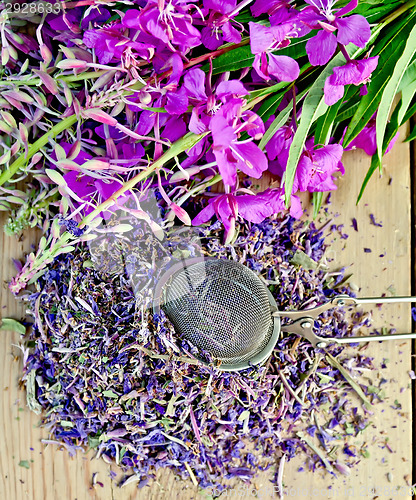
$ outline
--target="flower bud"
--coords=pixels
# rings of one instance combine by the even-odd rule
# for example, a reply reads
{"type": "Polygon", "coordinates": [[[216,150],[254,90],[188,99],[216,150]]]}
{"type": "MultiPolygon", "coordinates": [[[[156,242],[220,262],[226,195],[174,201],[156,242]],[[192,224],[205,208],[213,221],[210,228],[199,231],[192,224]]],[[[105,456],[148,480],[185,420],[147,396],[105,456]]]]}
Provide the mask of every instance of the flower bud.
{"type": "Polygon", "coordinates": [[[45,44],[41,44],[40,47],[40,52],[43,59],[47,67],[49,65],[52,60],[52,54],[50,50],[45,44]]]}
{"type": "Polygon", "coordinates": [[[187,169],[176,172],[170,177],[170,182],[179,182],[185,180],[189,180],[191,176],[195,175],[200,172],[201,169],[200,166],[194,166],[187,169]]]}
{"type": "Polygon", "coordinates": [[[176,204],[172,202],[170,205],[170,207],[173,213],[186,225],[191,225],[191,221],[190,217],[186,211],[182,208],[176,204]]]}
{"type": "Polygon", "coordinates": [[[118,124],[117,120],[101,109],[99,108],[88,108],[90,109],[83,110],[82,113],[83,118],[88,119],[92,119],[98,122],[112,126],[116,126],[118,124]]]}
{"type": "Polygon", "coordinates": [[[57,95],[59,91],[57,83],[50,75],[45,72],[34,70],[34,71],[39,77],[42,82],[50,93],[54,95],[57,95]]]}
{"type": "Polygon", "coordinates": [[[86,62],[82,60],[74,59],[66,59],[57,63],[56,66],[61,69],[67,70],[68,69],[81,69],[85,70],[88,67],[86,62]]]}

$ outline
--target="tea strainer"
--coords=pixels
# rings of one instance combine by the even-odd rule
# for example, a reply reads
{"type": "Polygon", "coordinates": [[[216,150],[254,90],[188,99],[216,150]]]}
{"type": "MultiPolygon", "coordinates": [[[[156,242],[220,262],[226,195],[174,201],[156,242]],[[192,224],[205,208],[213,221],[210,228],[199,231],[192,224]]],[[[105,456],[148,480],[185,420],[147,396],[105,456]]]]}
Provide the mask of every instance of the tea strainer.
{"type": "Polygon", "coordinates": [[[261,364],[267,360],[275,346],[281,331],[300,335],[309,341],[314,347],[323,348],[332,343],[347,343],[416,338],[416,333],[335,338],[323,338],[314,333],[314,320],[324,311],[339,306],[401,302],[416,302],[416,297],[383,297],[355,299],[347,295],[338,295],[327,302],[314,308],[300,311],[279,311],[275,300],[266,285],[256,273],[240,263],[225,259],[209,259],[198,257],[179,262],[171,267],[162,277],[155,290],[154,312],[159,313],[161,308],[172,323],[177,335],[210,354],[220,370],[227,371],[237,371],[261,364]],[[290,318],[293,322],[281,327],[280,317],[290,318]]]}

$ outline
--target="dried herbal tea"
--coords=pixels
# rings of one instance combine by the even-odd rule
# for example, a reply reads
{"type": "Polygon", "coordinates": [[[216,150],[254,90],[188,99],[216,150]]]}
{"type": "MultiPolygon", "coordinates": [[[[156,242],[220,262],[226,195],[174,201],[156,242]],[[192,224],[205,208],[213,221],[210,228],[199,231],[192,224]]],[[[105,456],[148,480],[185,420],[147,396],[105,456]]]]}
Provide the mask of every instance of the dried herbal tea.
{"type": "MultiPolygon", "coordinates": [[[[355,367],[373,368],[372,359],[359,352],[343,367],[342,346],[331,346],[325,350],[317,349],[295,335],[281,336],[269,360],[263,365],[239,372],[221,372],[216,367],[203,365],[195,359],[195,348],[176,337],[173,327],[162,311],[157,318],[152,313],[153,291],[163,271],[182,257],[201,255],[231,259],[243,263],[265,279],[280,309],[299,309],[321,303],[331,296],[343,277],[342,272],[329,272],[323,231],[288,217],[268,218],[259,224],[242,223],[234,245],[224,245],[220,225],[172,232],[161,242],[148,230],[144,222],[130,220],[133,230],[122,235],[109,232],[98,236],[92,245],[78,245],[73,252],[58,256],[34,285],[37,290],[27,295],[35,322],[24,350],[24,376],[30,409],[42,414],[42,421],[50,436],[45,442],[65,446],[72,455],[79,449],[94,448],[98,457],[121,466],[126,471],[132,468],[139,478],[139,486],[144,486],[154,475],[156,468],[170,468],[183,479],[190,478],[202,488],[213,487],[222,492],[230,479],[251,480],[258,471],[277,466],[281,457],[289,460],[299,453],[304,456],[309,468],[326,468],[331,474],[346,473],[359,459],[356,452],[344,449],[344,440],[362,431],[368,424],[369,406],[374,394],[354,380],[350,372],[355,367]]],[[[345,336],[369,324],[368,316],[356,311],[352,317],[340,308],[322,314],[320,335],[345,336]]]]}

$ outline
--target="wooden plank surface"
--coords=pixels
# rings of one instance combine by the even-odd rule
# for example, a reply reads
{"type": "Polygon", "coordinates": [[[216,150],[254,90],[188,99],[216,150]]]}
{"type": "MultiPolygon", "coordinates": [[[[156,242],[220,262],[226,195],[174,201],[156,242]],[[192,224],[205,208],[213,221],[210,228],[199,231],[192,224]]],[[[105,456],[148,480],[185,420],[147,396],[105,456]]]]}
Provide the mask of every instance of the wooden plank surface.
{"type": "MultiPolygon", "coordinates": [[[[158,481],[139,491],[134,483],[122,489],[117,487],[117,480],[111,480],[110,470],[121,476],[117,467],[93,458],[93,454],[79,454],[71,459],[66,451],[50,445],[46,448],[39,440],[47,438],[47,431],[38,427],[39,417],[28,410],[25,401],[25,393],[17,387],[22,365],[17,334],[2,331],[0,337],[0,474],[0,499],[9,500],[85,500],[93,498],[102,500],[204,498],[190,482],[177,481],[171,473],[158,472],[158,481]],[[29,461],[29,470],[19,465],[19,461],[29,461]],[[98,473],[96,486],[92,485],[93,473],[98,473]]],[[[334,269],[349,265],[360,296],[377,296],[384,293],[402,295],[410,294],[410,210],[411,206],[409,152],[408,145],[398,143],[384,161],[385,172],[382,179],[373,177],[360,205],[356,208],[355,201],[360,185],[369,165],[369,157],[357,151],[345,154],[346,175],[338,181],[339,189],[332,197],[331,213],[338,214],[333,223],[342,224],[350,237],[344,241],[334,232],[332,250],[334,269]],[[370,212],[384,225],[379,227],[370,224],[370,212]],[[352,217],[358,220],[358,233],[351,226],[352,217]],[[372,253],[366,253],[363,248],[370,248],[372,253]]],[[[385,359],[385,369],[360,375],[367,384],[369,377],[374,384],[383,377],[389,382],[384,385],[386,396],[384,401],[374,406],[372,424],[359,438],[350,441],[359,446],[365,441],[369,446],[370,457],[362,459],[351,475],[334,478],[323,472],[314,473],[298,472],[298,467],[303,464],[302,457],[285,464],[284,482],[288,498],[366,498],[370,499],[409,498],[412,467],[411,386],[408,372],[411,368],[411,341],[371,343],[365,353],[375,358],[374,365],[379,366],[385,359]],[[401,405],[401,411],[392,408],[396,399],[401,405]],[[392,451],[385,447],[387,437],[392,451]]],[[[24,306],[12,297],[5,283],[13,276],[12,257],[20,257],[30,249],[31,239],[26,235],[22,241],[4,236],[1,230],[0,237],[0,250],[1,316],[24,318],[24,306]]],[[[408,305],[389,306],[374,311],[374,326],[396,327],[398,332],[410,331],[410,309],[408,305]]],[[[258,498],[272,498],[269,476],[263,475],[254,481],[258,498]]],[[[255,498],[251,488],[243,488],[229,493],[226,498],[255,498]]],[[[4,216],[0,217],[0,227],[4,222],[4,216]]]]}

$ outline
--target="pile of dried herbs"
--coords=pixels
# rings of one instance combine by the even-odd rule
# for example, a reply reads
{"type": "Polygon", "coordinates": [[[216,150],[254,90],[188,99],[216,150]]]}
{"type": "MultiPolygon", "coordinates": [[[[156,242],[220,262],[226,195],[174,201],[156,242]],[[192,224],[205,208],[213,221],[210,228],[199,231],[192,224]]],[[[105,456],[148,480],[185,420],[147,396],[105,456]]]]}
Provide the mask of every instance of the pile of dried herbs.
{"type": "MultiPolygon", "coordinates": [[[[241,261],[266,279],[280,309],[310,307],[327,299],[342,280],[342,273],[328,273],[323,230],[288,217],[282,219],[271,217],[258,224],[242,223],[235,245],[223,245],[220,224],[184,231],[172,231],[161,243],[141,221],[129,221],[135,229],[122,235],[110,231],[99,236],[92,245],[81,244],[71,253],[58,256],[36,283],[36,291],[27,295],[35,321],[29,339],[24,346],[24,379],[31,409],[40,413],[50,436],[45,442],[63,445],[73,455],[77,449],[95,448],[98,456],[127,470],[133,467],[141,487],[147,484],[158,468],[169,468],[184,479],[188,478],[203,488],[214,486],[221,492],[227,479],[236,478],[249,481],[258,471],[273,467],[299,453],[304,454],[308,469],[325,468],[332,474],[345,473],[359,460],[360,452],[347,445],[346,437],[359,434],[368,424],[369,404],[366,388],[353,381],[355,368],[373,368],[372,360],[359,351],[342,367],[342,347],[334,345],[325,350],[317,349],[295,335],[287,335],[280,340],[266,365],[237,373],[226,373],[200,364],[193,359],[192,350],[179,352],[172,326],[165,316],[154,317],[152,313],[152,293],[160,274],[178,258],[202,254],[241,261]]],[[[346,311],[339,309],[322,314],[320,335],[343,336],[369,325],[369,318],[359,312],[350,317],[346,311]]]]}

